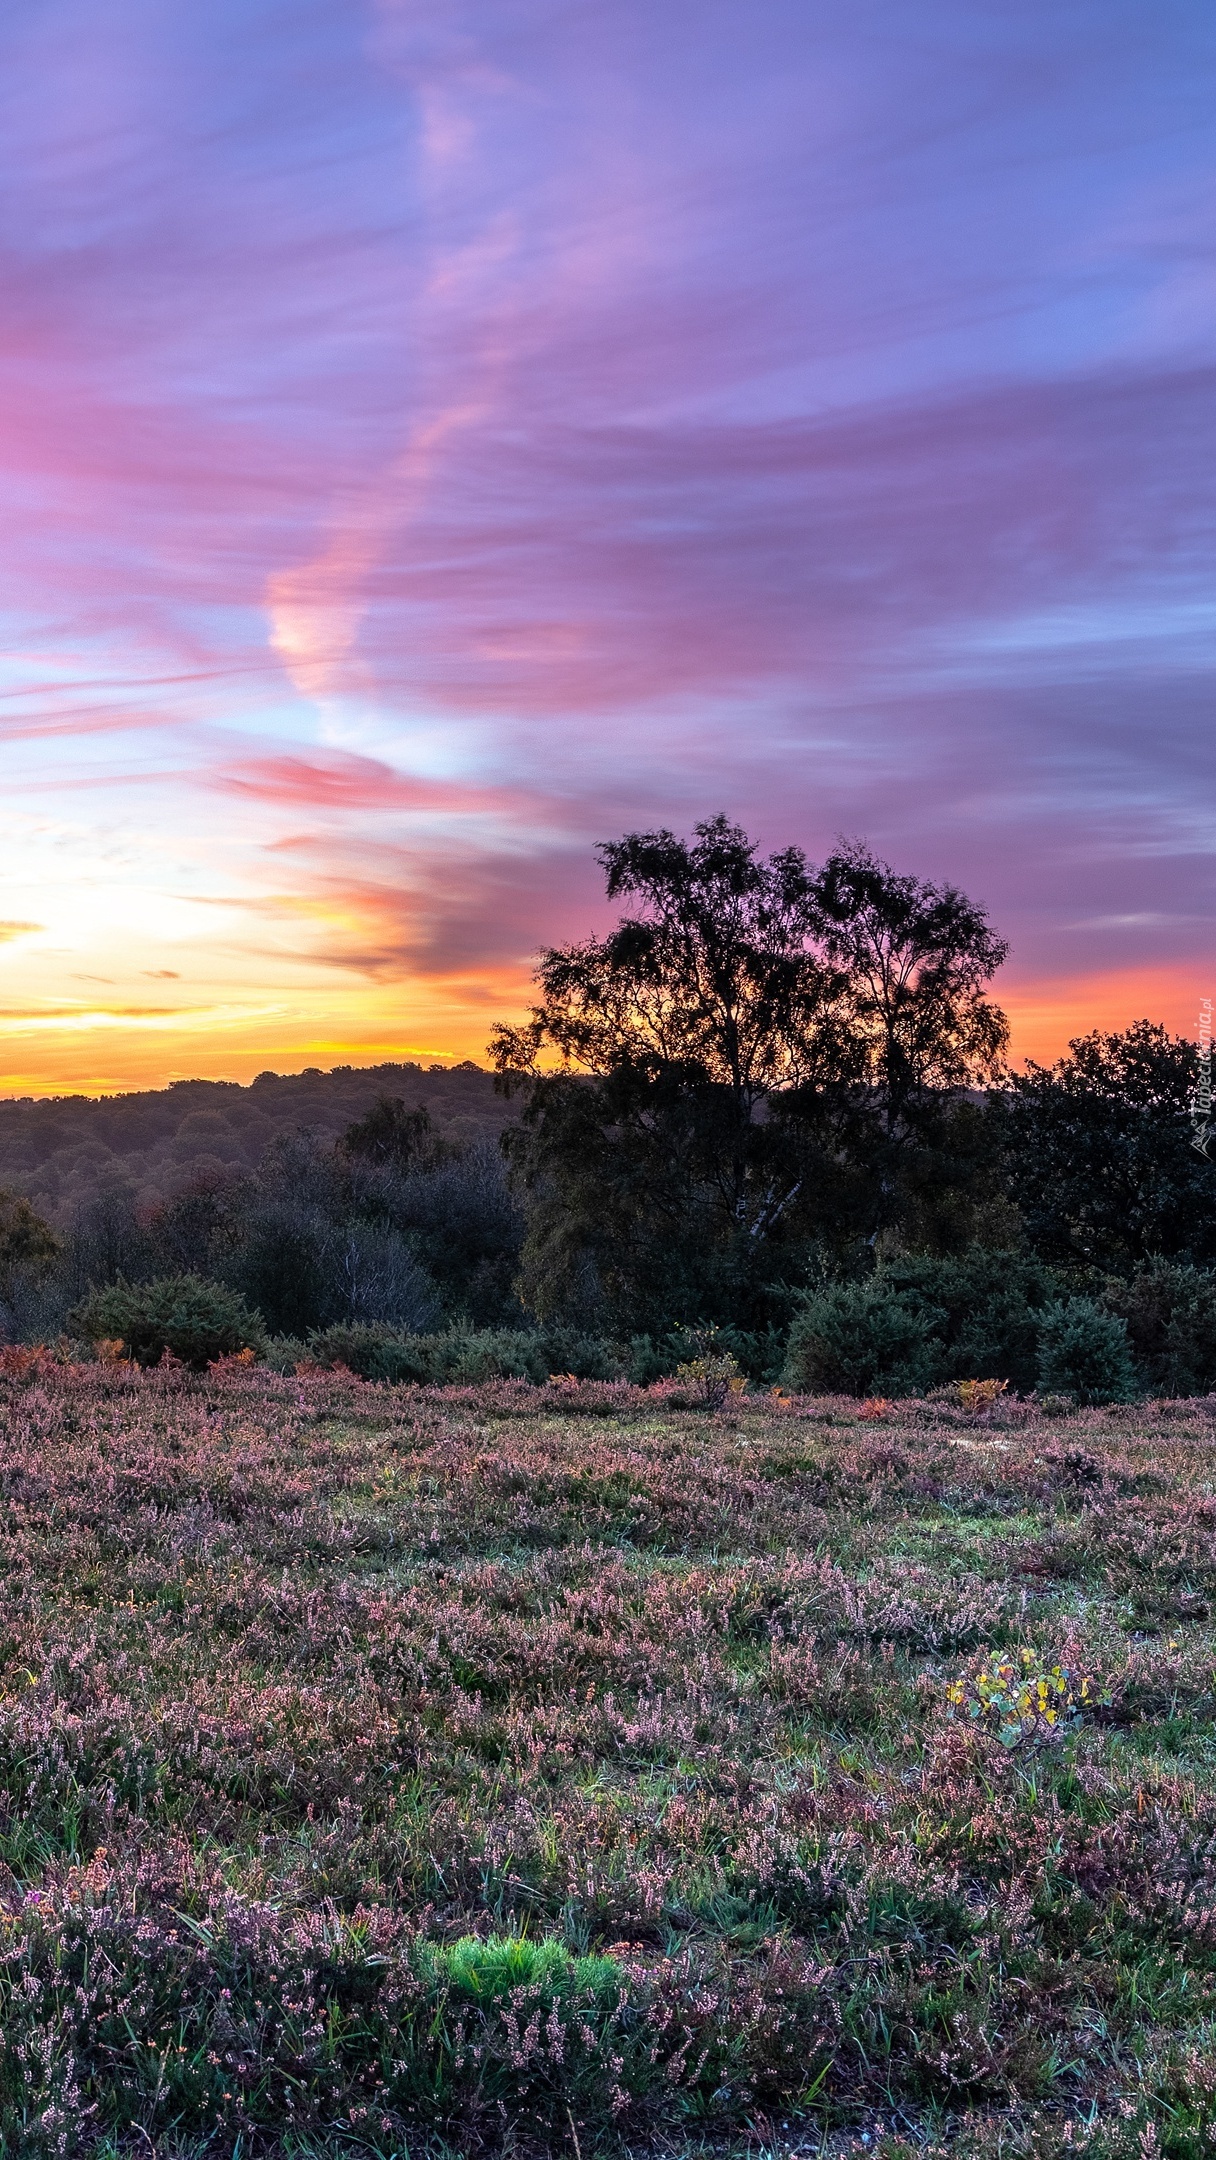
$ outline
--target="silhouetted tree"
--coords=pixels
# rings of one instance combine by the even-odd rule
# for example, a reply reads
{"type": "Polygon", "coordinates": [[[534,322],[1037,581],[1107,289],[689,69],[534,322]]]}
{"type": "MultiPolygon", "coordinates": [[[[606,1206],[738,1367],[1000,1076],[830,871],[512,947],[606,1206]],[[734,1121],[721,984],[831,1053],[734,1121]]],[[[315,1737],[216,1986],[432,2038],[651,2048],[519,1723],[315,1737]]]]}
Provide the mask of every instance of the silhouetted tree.
{"type": "Polygon", "coordinates": [[[1126,1272],[1154,1255],[1207,1266],[1216,1261],[1216,1168],[1192,1147],[1190,1113],[1199,1077],[1196,1046],[1143,1019],[1121,1033],[1094,1032],[1071,1041],[1069,1054],[1048,1069],[1030,1061],[1025,1074],[1013,1076],[996,1109],[1003,1132],[1009,1186],[1035,1247],[1049,1259],[1090,1263],[1110,1272],[1126,1272]]]}
{"type": "Polygon", "coordinates": [[[865,1056],[865,1075],[889,1136],[912,1125],[947,1094],[988,1081],[1000,1071],[1009,1033],[1005,1015],[983,996],[986,985],[1008,955],[1008,944],[993,931],[984,912],[956,889],[896,873],[859,842],[835,851],[813,882],[810,921],[828,958],[848,977],[851,1018],[865,1056]]]}
{"type": "Polygon", "coordinates": [[[640,1326],[726,1310],[743,1324],[760,1324],[792,1244],[874,1225],[881,1213],[873,1200],[875,1135],[888,1156],[913,1133],[924,1142],[928,1101],[991,1071],[1004,1039],[1004,1021],[980,996],[980,985],[1005,952],[980,913],[954,891],[900,878],[860,849],[841,851],[816,874],[796,847],[762,860],[746,833],[720,816],[697,827],[691,844],[666,831],[630,835],[599,848],[609,896],[636,902],[609,936],[543,952],[537,970],[540,998],[523,1028],[498,1027],[490,1051],[503,1087],[525,1090],[524,1118],[507,1143],[530,1206],[523,1269],[525,1294],[535,1309],[640,1326]]]}
{"type": "Polygon", "coordinates": [[[992,929],[984,912],[957,889],[895,872],[858,841],[836,849],[812,883],[811,920],[824,954],[846,977],[868,1139],[853,1141],[870,1166],[871,1233],[902,1224],[915,1242],[950,1250],[978,1235],[1000,1192],[997,1165],[983,1119],[960,1095],[999,1077],[1009,1034],[1005,1015],[984,996],[986,985],[1007,956],[1008,946],[992,929]]]}

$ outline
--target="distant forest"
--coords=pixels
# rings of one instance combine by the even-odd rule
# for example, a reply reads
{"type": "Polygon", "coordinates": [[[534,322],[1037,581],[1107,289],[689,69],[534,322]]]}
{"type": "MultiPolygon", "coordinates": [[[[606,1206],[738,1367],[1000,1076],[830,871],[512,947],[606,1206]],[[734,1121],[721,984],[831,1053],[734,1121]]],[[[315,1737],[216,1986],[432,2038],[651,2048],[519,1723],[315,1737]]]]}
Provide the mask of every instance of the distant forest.
{"type": "Polygon", "coordinates": [[[469,1063],[450,1068],[395,1064],[258,1077],[249,1085],[200,1080],[122,1097],[0,1103],[0,1325],[9,1336],[49,1340],[79,1330],[81,1301],[101,1286],[198,1276],[241,1297],[275,1336],[301,1338],[339,1323],[420,1328],[522,1321],[514,1283],[525,1226],[499,1139],[513,1114],[490,1074],[469,1063]]]}
{"type": "Polygon", "coordinates": [[[27,1198],[55,1228],[70,1230],[77,1211],[106,1186],[122,1186],[142,1208],[170,1201],[201,1177],[256,1171],[269,1144],[281,1135],[307,1133],[330,1146],[383,1095],[425,1108],[442,1139],[459,1148],[497,1137],[514,1112],[494,1091],[493,1076],[469,1061],[455,1066],[390,1063],[361,1068],[308,1069],[292,1076],[263,1071],[249,1086],[230,1081],[182,1080],[161,1089],[92,1099],[82,1096],[0,1100],[0,1185],[27,1198]]]}

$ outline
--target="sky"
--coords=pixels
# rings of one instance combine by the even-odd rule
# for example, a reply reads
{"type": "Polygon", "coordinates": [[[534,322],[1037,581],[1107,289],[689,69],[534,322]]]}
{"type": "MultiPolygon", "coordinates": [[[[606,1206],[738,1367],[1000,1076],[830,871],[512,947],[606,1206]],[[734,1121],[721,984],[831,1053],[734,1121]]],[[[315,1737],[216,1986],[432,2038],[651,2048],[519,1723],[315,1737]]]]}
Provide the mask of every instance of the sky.
{"type": "Polygon", "coordinates": [[[1012,943],[997,985],[1019,1059],[1146,1014],[1190,1035],[1212,989],[1216,472],[1216,10],[1196,0],[404,0],[6,0],[0,46],[0,1095],[88,1092],[387,1058],[481,1058],[492,1021],[521,1015],[536,951],[606,924],[595,842],[727,811],[767,848],[861,836],[900,870],[961,885],[1012,943]]]}

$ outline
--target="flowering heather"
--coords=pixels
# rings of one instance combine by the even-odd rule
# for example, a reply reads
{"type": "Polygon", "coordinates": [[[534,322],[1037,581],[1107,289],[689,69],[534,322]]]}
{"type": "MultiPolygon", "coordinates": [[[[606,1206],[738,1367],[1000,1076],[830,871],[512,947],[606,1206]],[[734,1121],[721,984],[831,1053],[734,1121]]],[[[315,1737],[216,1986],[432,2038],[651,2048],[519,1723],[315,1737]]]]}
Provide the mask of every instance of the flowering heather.
{"type": "Polygon", "coordinates": [[[203,1375],[19,1357],[0,1374],[0,2152],[11,2154],[515,2153],[1009,2155],[1129,2160],[1216,2152],[1216,1401],[1053,1414],[1013,1401],[873,1404],[732,1394],[713,1412],[676,1385],[555,1382],[441,1390],[366,1385],[338,1372],[280,1378],[234,1362],[203,1375]]]}

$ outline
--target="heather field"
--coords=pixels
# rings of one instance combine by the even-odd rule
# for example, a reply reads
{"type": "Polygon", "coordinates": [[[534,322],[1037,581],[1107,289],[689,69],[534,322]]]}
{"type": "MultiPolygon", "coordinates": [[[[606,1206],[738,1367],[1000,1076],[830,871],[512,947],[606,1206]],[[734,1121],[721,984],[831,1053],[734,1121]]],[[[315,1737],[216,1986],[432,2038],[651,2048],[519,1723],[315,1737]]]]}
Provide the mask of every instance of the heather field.
{"type": "Polygon", "coordinates": [[[372,1386],[342,1375],[46,1366],[9,1351],[0,1396],[4,1600],[0,1626],[0,2148],[6,2154],[591,2153],[1194,2156],[1216,2151],[1215,1400],[1054,1414],[1029,1404],[736,1398],[712,1412],[665,1386],[499,1383],[464,1391],[372,1386]]]}

